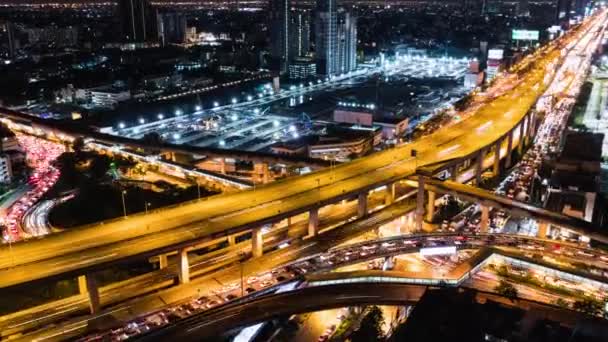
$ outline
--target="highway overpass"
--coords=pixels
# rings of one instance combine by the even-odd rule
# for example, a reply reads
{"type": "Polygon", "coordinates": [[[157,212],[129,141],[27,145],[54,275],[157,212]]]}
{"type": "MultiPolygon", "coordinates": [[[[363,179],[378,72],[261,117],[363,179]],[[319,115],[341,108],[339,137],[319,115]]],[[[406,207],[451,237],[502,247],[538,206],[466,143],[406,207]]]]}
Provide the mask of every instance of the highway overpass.
{"type": "MultiPolygon", "coordinates": [[[[412,176],[418,167],[475,155],[483,155],[500,141],[509,147],[508,141],[517,141],[523,146],[534,133],[536,117],[529,110],[543,93],[554,73],[554,67],[563,57],[559,48],[579,39],[579,35],[590,32],[606,20],[603,12],[571,34],[542,50],[533,68],[519,79],[508,78],[514,84],[498,96],[486,100],[473,116],[409,144],[375,154],[346,164],[273,183],[253,190],[227,195],[214,196],[203,201],[195,201],[181,205],[74,229],[38,240],[15,244],[0,249],[0,288],[38,279],[84,274],[88,271],[131,260],[178,251],[180,258],[180,281],[189,282],[187,251],[196,246],[213,239],[251,232],[253,256],[261,256],[263,249],[263,225],[283,220],[302,213],[309,213],[309,236],[318,235],[318,208],[348,199],[356,199],[358,203],[358,217],[363,218],[368,215],[368,197],[370,191],[384,187],[388,204],[394,200],[394,184],[412,176]]],[[[96,293],[96,285],[89,280],[86,285],[96,293]]]]}

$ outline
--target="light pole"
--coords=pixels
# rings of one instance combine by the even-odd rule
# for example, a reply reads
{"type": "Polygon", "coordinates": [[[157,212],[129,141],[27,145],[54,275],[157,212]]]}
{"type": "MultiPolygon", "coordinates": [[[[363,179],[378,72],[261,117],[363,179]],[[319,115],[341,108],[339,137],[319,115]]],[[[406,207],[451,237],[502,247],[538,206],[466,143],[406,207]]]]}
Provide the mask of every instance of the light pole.
{"type": "Polygon", "coordinates": [[[123,212],[123,216],[125,219],[127,215],[126,211],[125,196],[125,195],[127,192],[126,190],[122,190],[121,193],[122,200],[123,212]]]}
{"type": "Polygon", "coordinates": [[[147,216],[148,212],[148,208],[152,205],[151,204],[150,202],[146,202],[145,205],[145,213],[147,216]]]}

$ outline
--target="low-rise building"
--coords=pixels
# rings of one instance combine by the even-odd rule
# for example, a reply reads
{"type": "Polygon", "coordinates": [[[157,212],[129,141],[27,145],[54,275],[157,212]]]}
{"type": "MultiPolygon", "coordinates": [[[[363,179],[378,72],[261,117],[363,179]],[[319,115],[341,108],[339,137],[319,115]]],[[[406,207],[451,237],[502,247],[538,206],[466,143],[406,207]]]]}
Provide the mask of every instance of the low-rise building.
{"type": "Polygon", "coordinates": [[[602,213],[598,208],[599,179],[601,171],[601,162],[603,134],[569,132],[566,137],[564,146],[561,155],[550,162],[551,175],[547,185],[547,192],[544,203],[546,208],[570,216],[579,218],[587,221],[601,224],[604,220],[602,213]]]}
{"type": "Polygon", "coordinates": [[[13,179],[13,175],[11,159],[10,155],[6,154],[0,154],[0,183],[6,184],[11,182],[13,179]]]}
{"type": "Polygon", "coordinates": [[[397,116],[389,112],[376,110],[374,105],[357,105],[346,102],[339,102],[338,106],[333,113],[333,121],[339,123],[344,123],[365,126],[378,126],[382,127],[382,137],[385,141],[390,142],[402,136],[407,131],[409,123],[409,118],[402,116],[397,116]]]}
{"type": "Polygon", "coordinates": [[[315,77],[317,73],[315,60],[305,57],[298,57],[289,63],[288,69],[289,71],[289,79],[306,79],[315,77]]]}

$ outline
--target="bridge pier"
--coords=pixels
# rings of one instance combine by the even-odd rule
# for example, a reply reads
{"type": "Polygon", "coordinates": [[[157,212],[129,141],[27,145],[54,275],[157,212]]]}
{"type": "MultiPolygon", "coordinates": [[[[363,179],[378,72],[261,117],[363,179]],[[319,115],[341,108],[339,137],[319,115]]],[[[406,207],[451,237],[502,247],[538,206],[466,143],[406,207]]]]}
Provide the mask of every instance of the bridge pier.
{"type": "Polygon", "coordinates": [[[181,284],[185,284],[190,282],[189,263],[188,257],[186,249],[182,249],[178,251],[179,261],[179,283],[181,284]]]}
{"type": "Polygon", "coordinates": [[[220,171],[222,174],[226,174],[226,159],[224,158],[220,158],[220,171]]]}
{"type": "Polygon", "coordinates": [[[458,163],[450,167],[450,180],[455,181],[457,180],[457,177],[458,163]]]}
{"type": "Polygon", "coordinates": [[[259,257],[263,255],[263,237],[261,228],[256,228],[252,230],[252,238],[251,236],[252,244],[252,253],[253,257],[259,257]]]}
{"type": "Polygon", "coordinates": [[[488,232],[489,224],[489,206],[482,204],[480,205],[481,211],[480,228],[480,232],[482,233],[486,233],[488,232]]]}
{"type": "Polygon", "coordinates": [[[519,140],[517,148],[519,156],[521,157],[523,151],[524,137],[525,133],[524,132],[524,121],[526,120],[522,120],[519,125],[519,140]]]}
{"type": "Polygon", "coordinates": [[[548,223],[543,221],[539,221],[538,224],[537,238],[546,239],[550,228],[548,223]]]}
{"type": "Polygon", "coordinates": [[[435,211],[435,207],[436,193],[433,191],[428,190],[430,191],[427,191],[428,196],[426,212],[426,222],[430,224],[433,220],[434,213],[435,211]]]}
{"type": "Polygon", "coordinates": [[[475,170],[476,176],[476,186],[480,186],[478,185],[481,184],[482,179],[483,167],[483,163],[484,157],[486,153],[485,148],[482,148],[478,153],[477,157],[476,158],[476,172],[475,170]]]}
{"type": "Polygon", "coordinates": [[[267,163],[263,163],[261,164],[262,172],[262,182],[263,184],[267,184],[269,181],[269,167],[267,163]]]}
{"type": "Polygon", "coordinates": [[[98,313],[101,307],[100,300],[99,289],[96,280],[92,274],[86,274],[78,277],[79,292],[84,295],[88,294],[90,313],[93,314],[98,313]]]}
{"type": "Polygon", "coordinates": [[[159,268],[161,269],[165,269],[168,265],[168,258],[167,254],[162,254],[158,256],[159,260],[159,268]]]}
{"type": "Polygon", "coordinates": [[[388,184],[387,183],[386,188],[385,205],[389,205],[393,203],[395,199],[395,188],[396,184],[394,183],[390,183],[392,184],[388,184]]]}
{"type": "Polygon", "coordinates": [[[493,171],[494,177],[498,177],[500,174],[500,155],[502,143],[502,140],[499,140],[495,145],[495,150],[493,166],[493,171]]]}
{"type": "Polygon", "coordinates": [[[505,164],[505,168],[509,168],[511,167],[512,159],[513,138],[514,131],[512,130],[508,133],[507,140],[507,151],[505,164]]]}
{"type": "Polygon", "coordinates": [[[363,192],[358,194],[358,199],[357,218],[361,218],[367,215],[368,211],[367,202],[367,198],[368,194],[367,192],[363,192]]]}
{"type": "Polygon", "coordinates": [[[229,246],[234,246],[236,243],[236,236],[234,235],[228,235],[227,237],[227,241],[229,246]]]}
{"type": "Polygon", "coordinates": [[[424,177],[419,175],[418,178],[417,201],[415,216],[416,223],[415,227],[415,231],[422,231],[423,226],[424,204],[424,177]]]}
{"type": "Polygon", "coordinates": [[[318,208],[314,208],[309,211],[308,230],[308,236],[311,237],[318,235],[319,225],[319,217],[318,208]]]}

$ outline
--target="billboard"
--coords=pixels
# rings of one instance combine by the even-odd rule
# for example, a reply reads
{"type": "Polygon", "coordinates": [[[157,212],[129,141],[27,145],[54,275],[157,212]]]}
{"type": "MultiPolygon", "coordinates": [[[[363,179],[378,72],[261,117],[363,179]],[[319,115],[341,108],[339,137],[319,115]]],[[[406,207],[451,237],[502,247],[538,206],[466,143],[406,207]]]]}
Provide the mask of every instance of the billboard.
{"type": "Polygon", "coordinates": [[[535,30],[518,30],[514,29],[513,31],[512,29],[512,39],[515,40],[526,40],[535,41],[539,40],[539,31],[535,30]]]}
{"type": "Polygon", "coordinates": [[[503,49],[489,49],[488,52],[488,59],[498,60],[502,60],[504,55],[504,53],[503,49]]]}
{"type": "Polygon", "coordinates": [[[451,255],[456,254],[457,250],[456,251],[456,246],[446,246],[442,247],[433,247],[421,248],[420,251],[420,255],[424,256],[445,255],[451,255]]]}

